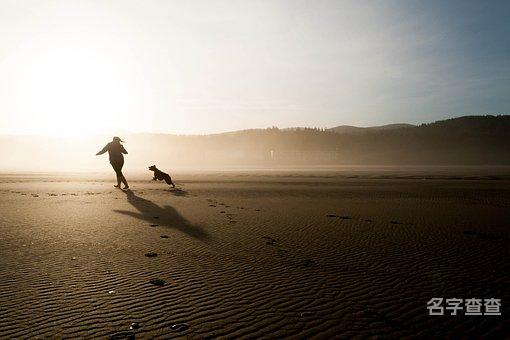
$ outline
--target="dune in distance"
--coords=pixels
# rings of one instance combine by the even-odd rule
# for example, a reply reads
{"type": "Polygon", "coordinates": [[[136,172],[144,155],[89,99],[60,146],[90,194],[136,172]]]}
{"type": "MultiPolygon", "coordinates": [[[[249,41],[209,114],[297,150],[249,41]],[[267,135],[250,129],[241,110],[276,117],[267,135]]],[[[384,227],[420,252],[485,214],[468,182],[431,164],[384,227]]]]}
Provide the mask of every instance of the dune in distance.
{"type": "Polygon", "coordinates": [[[115,176],[105,155],[94,156],[112,136],[81,137],[72,139],[18,136],[0,136],[1,167],[0,184],[0,338],[99,338],[103,339],[204,338],[459,338],[463,337],[499,339],[508,336],[510,270],[508,221],[510,204],[510,116],[463,117],[419,126],[397,125],[376,128],[278,129],[251,130],[204,136],[185,136],[154,134],[126,134],[126,174],[130,189],[114,189],[115,176]],[[467,315],[466,299],[501,301],[500,315],[490,315],[482,304],[482,315],[467,315]],[[153,173],[146,168],[153,164],[171,175],[176,187],[152,179],[153,173]],[[428,308],[432,298],[442,299],[443,315],[431,315],[428,308]],[[462,299],[461,308],[452,316],[445,299],[462,299]]]}

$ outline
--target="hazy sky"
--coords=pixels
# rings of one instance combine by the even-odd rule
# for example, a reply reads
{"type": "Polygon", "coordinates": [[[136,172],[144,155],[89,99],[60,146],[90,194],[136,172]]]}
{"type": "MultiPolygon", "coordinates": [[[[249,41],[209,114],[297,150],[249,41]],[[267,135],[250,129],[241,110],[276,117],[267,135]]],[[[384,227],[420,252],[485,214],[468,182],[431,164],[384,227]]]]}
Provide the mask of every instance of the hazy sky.
{"type": "Polygon", "coordinates": [[[0,133],[75,134],[120,130],[182,133],[204,133],[273,126],[307,126],[328,127],[345,124],[366,126],[398,122],[419,123],[468,114],[501,114],[510,112],[510,1],[203,1],[10,1],[0,0],[0,133]]]}

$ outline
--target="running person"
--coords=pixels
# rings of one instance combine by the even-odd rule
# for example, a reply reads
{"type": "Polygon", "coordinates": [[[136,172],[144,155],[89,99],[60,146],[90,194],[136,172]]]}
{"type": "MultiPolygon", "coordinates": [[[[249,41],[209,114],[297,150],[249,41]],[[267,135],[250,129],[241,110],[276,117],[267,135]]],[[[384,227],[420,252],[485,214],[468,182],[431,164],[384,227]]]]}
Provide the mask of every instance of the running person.
{"type": "Polygon", "coordinates": [[[108,151],[109,155],[109,160],[116,174],[117,180],[117,185],[114,187],[120,188],[121,181],[124,185],[124,189],[128,189],[129,187],[127,182],[122,172],[122,168],[124,163],[124,158],[123,154],[128,154],[121,142],[124,142],[118,137],[113,137],[112,142],[108,143],[103,149],[95,155],[101,155],[108,151]]]}

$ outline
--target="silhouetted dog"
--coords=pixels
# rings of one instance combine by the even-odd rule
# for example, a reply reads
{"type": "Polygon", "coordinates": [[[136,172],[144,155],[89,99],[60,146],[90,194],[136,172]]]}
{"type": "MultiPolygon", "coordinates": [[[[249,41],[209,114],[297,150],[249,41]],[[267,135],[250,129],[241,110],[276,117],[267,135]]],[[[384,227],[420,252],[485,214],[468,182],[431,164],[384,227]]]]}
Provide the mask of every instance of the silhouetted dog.
{"type": "Polygon", "coordinates": [[[175,185],[172,180],[169,174],[163,172],[158,169],[157,169],[155,165],[153,165],[149,167],[149,170],[153,171],[154,173],[153,181],[159,180],[160,181],[165,180],[165,182],[175,188],[175,185]]]}

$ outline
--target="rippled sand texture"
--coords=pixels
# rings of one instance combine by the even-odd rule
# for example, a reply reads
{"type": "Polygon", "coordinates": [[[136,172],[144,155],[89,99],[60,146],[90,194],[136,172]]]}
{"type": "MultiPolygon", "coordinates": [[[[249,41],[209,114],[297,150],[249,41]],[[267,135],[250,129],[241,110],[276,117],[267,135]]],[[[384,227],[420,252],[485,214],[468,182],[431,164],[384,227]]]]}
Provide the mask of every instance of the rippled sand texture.
{"type": "Polygon", "coordinates": [[[271,338],[353,336],[421,337],[470,335],[494,338],[508,336],[502,326],[509,323],[509,254],[510,180],[416,179],[355,179],[314,176],[277,177],[252,175],[211,177],[196,175],[187,179],[174,176],[180,190],[170,190],[165,184],[146,181],[134,181],[130,192],[115,190],[112,182],[13,177],[0,177],[0,338],[138,337],[267,337],[271,338]],[[457,298],[499,298],[503,300],[502,316],[429,316],[425,304],[432,297],[457,298]]]}

